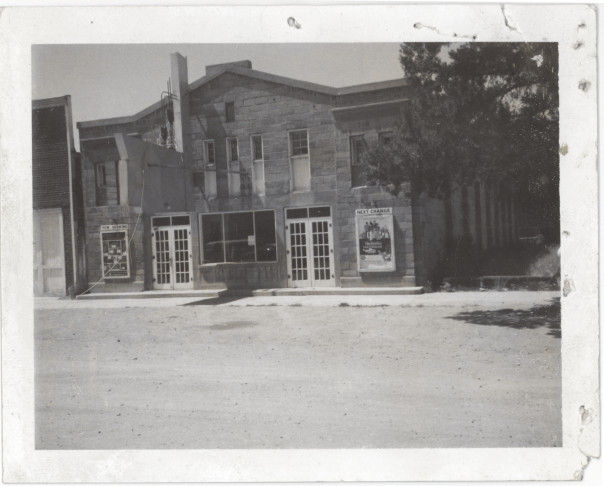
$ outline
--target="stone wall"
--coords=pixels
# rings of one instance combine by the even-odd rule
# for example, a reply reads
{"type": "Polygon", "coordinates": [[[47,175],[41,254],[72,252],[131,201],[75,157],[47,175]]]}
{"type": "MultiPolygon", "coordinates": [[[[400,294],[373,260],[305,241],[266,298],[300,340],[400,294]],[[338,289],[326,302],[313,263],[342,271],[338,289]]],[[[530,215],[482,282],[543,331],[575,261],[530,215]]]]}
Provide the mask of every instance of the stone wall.
{"type": "Polygon", "coordinates": [[[217,198],[207,199],[198,188],[194,190],[194,212],[214,212],[261,209],[275,209],[277,237],[277,263],[232,264],[234,263],[199,265],[196,280],[198,286],[239,286],[266,287],[287,285],[287,270],[285,246],[284,208],[323,205],[332,206],[336,285],[406,285],[414,283],[413,241],[410,199],[404,194],[397,198],[378,188],[351,188],[349,135],[360,131],[376,139],[379,132],[393,129],[398,113],[388,113],[387,117],[374,112],[361,121],[336,122],[332,110],[337,105],[381,101],[402,96],[400,88],[348,96],[343,99],[237,75],[228,73],[190,93],[191,133],[194,150],[199,160],[204,140],[215,140],[217,179],[217,198]],[[397,271],[386,274],[359,275],[357,269],[354,213],[356,209],[366,207],[394,207],[397,271]],[[265,180],[265,195],[229,197],[228,190],[226,137],[238,137],[240,163],[245,171],[251,171],[251,134],[263,136],[265,180]],[[292,192],[290,186],[289,130],[304,129],[308,130],[311,180],[311,192],[292,192]],[[235,121],[225,122],[225,102],[235,102],[235,121]]]}

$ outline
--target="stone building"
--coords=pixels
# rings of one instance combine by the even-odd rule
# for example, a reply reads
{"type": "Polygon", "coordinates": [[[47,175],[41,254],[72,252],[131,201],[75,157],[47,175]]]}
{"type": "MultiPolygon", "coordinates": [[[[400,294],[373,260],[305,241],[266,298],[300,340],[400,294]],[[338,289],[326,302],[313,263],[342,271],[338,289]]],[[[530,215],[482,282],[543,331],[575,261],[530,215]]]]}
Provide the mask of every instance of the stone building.
{"type": "Polygon", "coordinates": [[[84,233],[84,222],[80,162],[79,155],[74,148],[70,96],[34,100],[32,108],[32,173],[34,260],[34,291],[36,296],[47,295],[64,296],[68,293],[80,292],[86,283],[84,233]]]}
{"type": "MultiPolygon", "coordinates": [[[[157,103],[132,116],[79,122],[83,170],[89,284],[98,282],[96,290],[218,288],[412,286],[424,284],[442,260],[445,243],[445,203],[423,196],[413,206],[406,190],[395,197],[383,188],[367,185],[360,158],[368,143],[388,143],[412,94],[404,78],[337,89],[254,70],[250,60],[207,66],[205,76],[189,84],[186,59],[177,53],[172,55],[171,85],[157,103]]],[[[513,209],[497,200],[478,182],[476,188],[462,188],[464,202],[454,214],[456,234],[471,231],[479,248],[514,240],[513,209]],[[486,227],[487,213],[501,204],[501,224],[491,224],[510,237],[491,241],[492,227],[486,227]],[[473,211],[472,222],[466,223],[468,211],[473,211]]]]}

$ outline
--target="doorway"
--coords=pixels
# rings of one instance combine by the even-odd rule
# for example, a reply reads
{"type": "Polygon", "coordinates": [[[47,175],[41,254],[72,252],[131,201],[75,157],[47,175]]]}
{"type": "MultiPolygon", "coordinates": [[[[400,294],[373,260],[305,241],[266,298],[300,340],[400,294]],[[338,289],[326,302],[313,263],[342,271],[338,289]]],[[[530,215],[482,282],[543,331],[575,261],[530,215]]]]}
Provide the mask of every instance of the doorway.
{"type": "Polygon", "coordinates": [[[62,208],[48,209],[34,210],[33,219],[34,267],[34,295],[39,296],[47,295],[54,296],[66,296],[65,258],[62,208]]]}
{"type": "Polygon", "coordinates": [[[193,281],[191,275],[192,263],[190,219],[188,215],[167,215],[152,217],[153,278],[153,288],[160,290],[170,290],[189,289],[193,287],[193,281]]]}
{"type": "Polygon", "coordinates": [[[288,287],[330,287],[335,286],[335,281],[333,251],[333,239],[331,209],[328,205],[321,207],[299,208],[286,209],[285,229],[286,233],[288,283],[288,287]]]}

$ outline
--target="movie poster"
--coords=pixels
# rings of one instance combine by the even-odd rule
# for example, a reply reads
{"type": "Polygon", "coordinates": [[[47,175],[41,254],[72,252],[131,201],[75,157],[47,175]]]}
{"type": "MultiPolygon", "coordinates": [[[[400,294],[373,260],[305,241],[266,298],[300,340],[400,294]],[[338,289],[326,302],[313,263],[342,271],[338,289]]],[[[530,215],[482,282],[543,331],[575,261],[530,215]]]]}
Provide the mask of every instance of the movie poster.
{"type": "Polygon", "coordinates": [[[127,225],[102,225],[101,230],[101,235],[103,274],[103,278],[129,278],[129,265],[127,243],[127,225]]]}
{"type": "Polygon", "coordinates": [[[392,208],[365,208],[367,209],[356,209],[357,254],[358,268],[359,272],[387,272],[395,270],[394,246],[393,236],[394,234],[392,208]]]}

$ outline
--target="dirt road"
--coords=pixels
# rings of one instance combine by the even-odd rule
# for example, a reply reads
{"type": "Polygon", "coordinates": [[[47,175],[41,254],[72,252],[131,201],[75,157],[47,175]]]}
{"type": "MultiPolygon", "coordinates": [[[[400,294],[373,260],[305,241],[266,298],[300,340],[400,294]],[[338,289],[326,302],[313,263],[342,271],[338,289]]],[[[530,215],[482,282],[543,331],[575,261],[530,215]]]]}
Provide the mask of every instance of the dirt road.
{"type": "Polygon", "coordinates": [[[498,293],[496,304],[457,305],[453,303],[379,306],[375,307],[278,305],[273,302],[262,305],[207,305],[202,302],[154,307],[127,307],[117,303],[100,306],[36,309],[36,443],[38,448],[61,449],[164,448],[308,448],[481,447],[560,446],[561,442],[560,352],[559,307],[548,293],[533,292],[530,298],[498,293]]]}

